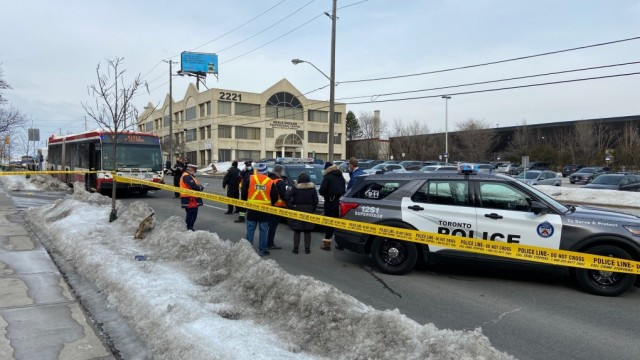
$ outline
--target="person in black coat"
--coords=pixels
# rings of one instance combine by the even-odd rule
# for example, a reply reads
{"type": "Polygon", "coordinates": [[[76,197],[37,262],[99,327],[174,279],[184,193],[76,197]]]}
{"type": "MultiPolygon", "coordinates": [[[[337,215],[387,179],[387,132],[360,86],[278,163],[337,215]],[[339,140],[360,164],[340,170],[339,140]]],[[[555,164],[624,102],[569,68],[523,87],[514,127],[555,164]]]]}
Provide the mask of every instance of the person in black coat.
{"type": "MultiPolygon", "coordinates": [[[[176,155],[176,161],[174,167],[172,168],[173,176],[173,184],[176,188],[180,186],[180,180],[185,170],[185,164],[178,155],[177,157],[176,155]]],[[[176,191],[174,197],[177,198],[181,195],[177,192],[176,191]]]]}
{"type": "MultiPolygon", "coordinates": [[[[318,195],[315,188],[315,184],[311,182],[308,174],[302,171],[298,176],[296,185],[286,193],[286,203],[289,208],[298,211],[312,213],[316,210],[318,203],[318,195]]],[[[305,253],[309,255],[310,251],[311,232],[314,228],[314,224],[298,220],[290,219],[289,223],[291,228],[294,232],[294,242],[293,253],[298,255],[298,250],[301,232],[305,233],[304,234],[305,253]]]]}
{"type": "MultiPolygon", "coordinates": [[[[240,194],[239,185],[242,179],[240,176],[240,171],[238,168],[238,161],[233,161],[230,169],[228,170],[223,179],[222,187],[227,190],[227,197],[238,199],[240,194]]],[[[228,211],[224,214],[232,214],[234,210],[234,206],[230,204],[228,206],[228,211]]]]}
{"type": "MultiPolygon", "coordinates": [[[[248,181],[250,175],[253,174],[252,161],[248,160],[244,162],[245,168],[240,172],[241,182],[240,184],[244,184],[245,181],[248,181]]],[[[244,223],[245,221],[246,210],[244,208],[236,207],[236,211],[239,215],[238,219],[234,220],[235,223],[244,223]]],[[[241,200],[248,200],[242,197],[242,191],[240,188],[240,195],[241,200]]]]}
{"type": "MultiPolygon", "coordinates": [[[[339,201],[346,191],[346,183],[341,170],[331,162],[326,162],[324,166],[323,179],[319,191],[320,195],[324,197],[324,215],[330,217],[339,218],[339,201]]],[[[332,227],[327,227],[324,239],[320,249],[329,251],[331,248],[331,244],[335,229],[332,227]]],[[[337,250],[341,248],[336,245],[337,250]]]]}
{"type": "MultiPolygon", "coordinates": [[[[286,193],[286,186],[285,182],[282,178],[282,174],[283,168],[281,165],[274,165],[273,172],[268,175],[273,181],[272,187],[276,188],[278,195],[278,200],[277,198],[273,206],[280,207],[286,207],[286,201],[285,203],[286,193]]],[[[275,244],[275,236],[277,228],[282,217],[274,214],[270,214],[271,218],[269,224],[269,228],[267,240],[267,246],[268,250],[274,250],[281,249],[281,247],[275,244]]]]}

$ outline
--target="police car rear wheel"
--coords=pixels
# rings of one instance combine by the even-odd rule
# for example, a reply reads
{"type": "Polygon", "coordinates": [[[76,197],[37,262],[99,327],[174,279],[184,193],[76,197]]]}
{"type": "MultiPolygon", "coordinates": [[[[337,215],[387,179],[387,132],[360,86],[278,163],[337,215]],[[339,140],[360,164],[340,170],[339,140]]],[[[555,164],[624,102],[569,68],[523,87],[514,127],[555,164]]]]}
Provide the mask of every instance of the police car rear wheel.
{"type": "Polygon", "coordinates": [[[389,274],[398,275],[406,274],[412,270],[417,262],[418,252],[415,244],[409,242],[377,237],[373,242],[371,252],[372,257],[377,266],[384,272],[389,274]]]}
{"type": "MultiPolygon", "coordinates": [[[[609,271],[600,271],[581,269],[576,269],[575,273],[577,281],[584,290],[593,294],[604,296],[617,296],[627,291],[635,282],[636,276],[632,274],[608,272],[609,271]]],[[[607,256],[624,259],[633,259],[625,250],[618,247],[610,245],[599,245],[586,250],[585,252],[592,254],[607,256]]]]}

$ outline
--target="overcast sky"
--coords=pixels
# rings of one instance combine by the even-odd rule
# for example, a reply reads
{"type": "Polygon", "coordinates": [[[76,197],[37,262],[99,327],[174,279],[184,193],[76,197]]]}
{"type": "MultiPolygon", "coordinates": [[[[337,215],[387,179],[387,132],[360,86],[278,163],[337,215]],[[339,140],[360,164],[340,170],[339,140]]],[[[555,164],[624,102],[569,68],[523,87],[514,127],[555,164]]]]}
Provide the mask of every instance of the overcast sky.
{"type": "MultiPolygon", "coordinates": [[[[331,9],[331,0],[163,1],[22,1],[2,1],[0,8],[0,59],[5,79],[14,87],[3,95],[31,118],[43,138],[58,130],[76,132],[84,129],[84,113],[80,102],[91,101],[86,87],[95,82],[95,66],[107,58],[124,57],[129,80],[140,72],[152,91],[136,97],[137,108],[161,101],[168,91],[168,65],[160,61],[169,58],[179,62],[179,52],[186,50],[219,53],[220,79],[207,78],[208,87],[260,93],[284,77],[303,93],[328,84],[327,80],[308,64],[292,65],[290,59],[299,58],[311,61],[328,75],[330,66],[331,20],[322,13],[331,9]],[[271,8],[264,15],[225,36],[210,42],[271,8]],[[250,53],[243,55],[310,21],[308,24],[250,53]]],[[[472,0],[371,0],[338,10],[336,65],[337,82],[431,71],[517,57],[640,36],[640,0],[572,0],[472,0]]],[[[482,119],[494,126],[511,126],[523,122],[536,123],[640,114],[640,75],[523,89],[453,96],[449,103],[449,127],[470,118],[482,119]]],[[[611,45],[484,67],[383,81],[338,84],[335,97],[342,98],[445,86],[588,67],[640,61],[640,39],[611,45]]],[[[432,133],[444,130],[445,101],[437,97],[417,100],[346,106],[357,114],[380,109],[384,120],[425,121],[432,133]]],[[[380,100],[410,96],[425,96],[615,74],[640,72],[640,64],[469,87],[376,98],[380,100]]],[[[182,99],[190,78],[176,77],[174,81],[174,99],[182,99]]],[[[311,99],[326,100],[330,94],[327,88],[307,95],[311,99]]],[[[338,7],[354,4],[360,0],[338,0],[338,7]]],[[[370,101],[369,97],[342,101],[370,101]]]]}

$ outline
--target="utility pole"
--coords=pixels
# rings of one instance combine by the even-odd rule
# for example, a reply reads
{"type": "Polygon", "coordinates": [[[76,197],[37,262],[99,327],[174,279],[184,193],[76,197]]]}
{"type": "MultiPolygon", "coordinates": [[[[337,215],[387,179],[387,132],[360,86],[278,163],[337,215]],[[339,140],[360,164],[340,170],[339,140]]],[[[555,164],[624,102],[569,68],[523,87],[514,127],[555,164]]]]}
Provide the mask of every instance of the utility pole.
{"type": "Polygon", "coordinates": [[[85,131],[86,131],[88,130],[87,125],[86,115],[85,117],[84,115],[84,119],[85,131]]]}
{"type": "Polygon", "coordinates": [[[169,123],[169,149],[170,147],[169,156],[169,160],[171,161],[174,154],[173,145],[173,125],[172,127],[173,119],[173,108],[172,103],[173,105],[172,90],[172,79],[173,75],[172,72],[172,68],[173,60],[163,60],[169,63],[169,98],[170,96],[169,110],[170,114],[169,115],[170,120],[169,123]]]}
{"type": "Polygon", "coordinates": [[[451,99],[451,96],[445,95],[440,97],[444,99],[445,99],[445,155],[445,162],[448,162],[449,157],[448,146],[448,100],[451,99]]]}
{"type": "Polygon", "coordinates": [[[333,0],[332,11],[332,24],[331,47],[330,92],[329,136],[328,155],[327,161],[334,161],[334,144],[335,140],[334,133],[335,111],[335,53],[336,31],[336,22],[337,18],[336,14],[337,0],[333,0]]]}

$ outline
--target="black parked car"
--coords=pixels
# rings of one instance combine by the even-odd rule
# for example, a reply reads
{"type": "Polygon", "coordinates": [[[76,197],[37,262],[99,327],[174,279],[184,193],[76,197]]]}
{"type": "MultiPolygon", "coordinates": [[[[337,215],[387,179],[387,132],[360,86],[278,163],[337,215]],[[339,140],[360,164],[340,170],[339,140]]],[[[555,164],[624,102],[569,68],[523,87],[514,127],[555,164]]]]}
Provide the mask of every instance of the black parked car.
{"type": "Polygon", "coordinates": [[[640,176],[632,174],[604,174],[594,179],[591,183],[584,186],[584,188],[603,189],[617,190],[624,191],[640,191],[640,176]]]}
{"type": "Polygon", "coordinates": [[[576,184],[574,183],[583,184],[587,184],[594,180],[594,179],[600,175],[608,172],[608,168],[598,167],[584,167],[575,173],[571,174],[569,179],[571,184],[576,184]]]}
{"type": "Polygon", "coordinates": [[[583,168],[583,165],[571,164],[567,164],[563,166],[562,172],[562,176],[565,177],[569,176],[574,173],[583,168]]]}

